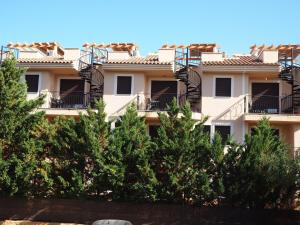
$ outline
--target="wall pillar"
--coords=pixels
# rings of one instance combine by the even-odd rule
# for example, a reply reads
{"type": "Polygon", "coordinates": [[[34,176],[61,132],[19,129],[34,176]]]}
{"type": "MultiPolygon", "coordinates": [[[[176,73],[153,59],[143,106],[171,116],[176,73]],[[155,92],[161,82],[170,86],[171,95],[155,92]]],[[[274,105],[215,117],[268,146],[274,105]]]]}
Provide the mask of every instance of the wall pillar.
{"type": "Polygon", "coordinates": [[[294,124],[293,127],[293,152],[294,152],[298,149],[300,149],[300,124],[294,124]]]}

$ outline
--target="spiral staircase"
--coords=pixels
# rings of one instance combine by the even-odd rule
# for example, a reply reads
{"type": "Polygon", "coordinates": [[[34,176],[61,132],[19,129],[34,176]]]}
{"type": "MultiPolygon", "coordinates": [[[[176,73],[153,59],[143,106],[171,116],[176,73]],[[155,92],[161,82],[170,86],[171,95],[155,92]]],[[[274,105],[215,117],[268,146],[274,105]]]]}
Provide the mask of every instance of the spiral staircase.
{"type": "Polygon", "coordinates": [[[195,60],[196,59],[190,60],[189,57],[189,49],[187,48],[186,50],[181,52],[177,51],[176,50],[175,65],[175,78],[184,83],[185,85],[185,93],[183,93],[180,97],[180,99],[184,98],[184,101],[188,101],[190,104],[192,111],[197,112],[201,112],[201,99],[202,95],[201,86],[201,76],[196,70],[200,63],[200,58],[195,60]]]}
{"type": "Polygon", "coordinates": [[[283,112],[286,113],[292,113],[290,114],[300,113],[300,82],[297,80],[296,75],[298,72],[300,76],[300,65],[294,62],[294,58],[295,54],[299,54],[300,52],[294,52],[297,50],[292,49],[288,57],[288,55],[284,55],[280,60],[281,66],[281,70],[279,74],[279,78],[284,81],[291,85],[291,94],[284,97],[281,101],[281,107],[283,112]]]}
{"type": "Polygon", "coordinates": [[[89,89],[88,93],[89,97],[89,104],[92,108],[95,107],[95,100],[99,100],[103,97],[104,85],[104,77],[100,69],[102,64],[105,59],[105,54],[103,54],[103,52],[98,53],[92,48],[80,57],[79,62],[79,75],[88,85],[89,89]]]}

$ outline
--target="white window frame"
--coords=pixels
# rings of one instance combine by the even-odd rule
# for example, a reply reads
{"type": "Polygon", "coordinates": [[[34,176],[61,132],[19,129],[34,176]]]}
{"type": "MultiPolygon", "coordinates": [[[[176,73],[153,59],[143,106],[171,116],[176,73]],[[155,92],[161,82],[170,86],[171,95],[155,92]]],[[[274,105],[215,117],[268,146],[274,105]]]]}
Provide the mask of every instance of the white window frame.
{"type": "Polygon", "coordinates": [[[37,92],[28,92],[27,90],[27,94],[36,94],[40,93],[41,89],[41,74],[37,72],[29,72],[25,74],[24,77],[24,81],[26,84],[26,76],[29,75],[37,75],[39,77],[38,80],[38,88],[37,92]]]}
{"type": "Polygon", "coordinates": [[[129,96],[133,95],[134,91],[134,75],[130,74],[115,74],[114,79],[114,94],[118,96],[129,96]],[[119,94],[117,93],[118,77],[131,77],[131,93],[129,94],[119,94]]]}
{"type": "Polygon", "coordinates": [[[215,127],[218,126],[229,126],[230,128],[230,135],[231,137],[234,133],[233,127],[232,123],[228,122],[219,122],[217,123],[211,124],[211,135],[212,133],[211,137],[213,140],[213,136],[214,138],[216,132],[215,127]]]}
{"type": "Polygon", "coordinates": [[[213,91],[212,96],[215,98],[219,98],[223,99],[222,98],[226,99],[233,98],[234,96],[234,77],[230,75],[216,75],[218,76],[214,76],[213,79],[213,91]],[[216,96],[216,79],[219,78],[230,78],[231,80],[231,95],[229,96],[216,96]]]}

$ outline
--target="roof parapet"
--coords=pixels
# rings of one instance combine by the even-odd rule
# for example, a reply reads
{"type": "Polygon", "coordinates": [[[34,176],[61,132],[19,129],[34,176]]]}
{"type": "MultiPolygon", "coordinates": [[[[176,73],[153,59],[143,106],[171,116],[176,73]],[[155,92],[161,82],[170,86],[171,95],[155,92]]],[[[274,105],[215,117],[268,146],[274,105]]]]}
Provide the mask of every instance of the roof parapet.
{"type": "Polygon", "coordinates": [[[278,51],[278,57],[281,58],[286,56],[287,57],[292,57],[293,59],[297,58],[300,54],[300,44],[283,44],[275,46],[276,45],[261,45],[259,46],[255,44],[251,46],[250,47],[251,51],[249,52],[253,55],[259,57],[263,51],[278,51]]]}
{"type": "Polygon", "coordinates": [[[132,56],[134,56],[138,54],[138,50],[139,48],[137,44],[131,43],[113,43],[107,44],[99,43],[101,44],[93,43],[87,43],[83,44],[83,47],[87,49],[93,48],[100,49],[110,49],[114,52],[122,52],[126,51],[132,56]]]}
{"type": "Polygon", "coordinates": [[[21,50],[32,49],[37,49],[47,56],[63,56],[65,51],[63,47],[57,42],[34,42],[32,43],[9,43],[7,44],[7,48],[12,48],[21,50]]]}
{"type": "Polygon", "coordinates": [[[173,45],[165,44],[160,48],[165,49],[187,49],[185,48],[192,50],[198,50],[202,52],[218,52],[218,49],[221,47],[215,43],[192,43],[194,44],[184,45],[179,45],[171,44],[173,45]]]}

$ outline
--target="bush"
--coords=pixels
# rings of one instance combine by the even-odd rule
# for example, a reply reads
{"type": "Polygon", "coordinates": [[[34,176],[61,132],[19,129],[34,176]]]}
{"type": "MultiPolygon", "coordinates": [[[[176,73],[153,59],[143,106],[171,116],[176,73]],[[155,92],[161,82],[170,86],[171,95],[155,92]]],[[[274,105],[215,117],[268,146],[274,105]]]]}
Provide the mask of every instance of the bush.
{"type": "Polygon", "coordinates": [[[158,132],[158,137],[155,141],[158,147],[155,159],[156,172],[159,183],[159,198],[164,201],[173,202],[181,202],[202,204],[215,198],[219,195],[218,191],[222,191],[221,184],[216,176],[216,168],[220,158],[222,158],[223,152],[217,146],[217,144],[211,144],[209,135],[204,132],[204,120],[199,123],[192,119],[192,114],[189,104],[185,105],[181,111],[174,99],[170,105],[167,114],[159,113],[160,125],[158,132]],[[182,116],[180,118],[180,112],[182,112],[182,116]]]}
{"type": "Polygon", "coordinates": [[[276,207],[281,207],[290,205],[295,197],[296,192],[299,188],[299,160],[293,160],[288,154],[288,146],[281,141],[271,128],[266,118],[259,122],[252,135],[247,135],[244,145],[231,145],[225,158],[224,163],[224,178],[226,190],[226,196],[231,203],[235,205],[244,206],[253,208],[276,207]]]}

